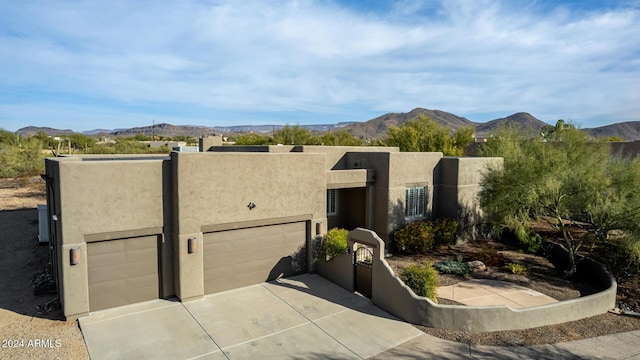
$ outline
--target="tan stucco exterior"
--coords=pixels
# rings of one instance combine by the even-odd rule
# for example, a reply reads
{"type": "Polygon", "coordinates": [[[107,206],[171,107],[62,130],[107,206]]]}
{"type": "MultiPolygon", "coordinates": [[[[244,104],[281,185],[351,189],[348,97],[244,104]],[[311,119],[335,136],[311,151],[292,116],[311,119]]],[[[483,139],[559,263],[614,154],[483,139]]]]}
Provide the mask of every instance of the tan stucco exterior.
{"type": "Polygon", "coordinates": [[[327,262],[320,261],[318,265],[319,274],[351,292],[355,290],[353,258],[353,254],[360,244],[370,247],[372,251],[371,301],[377,306],[405,321],[430,327],[477,332],[486,331],[515,330],[550,325],[577,320],[605,313],[615,305],[617,283],[604,266],[590,259],[583,259],[581,271],[589,275],[593,283],[603,288],[600,292],[575,299],[521,309],[512,309],[504,305],[492,306],[474,306],[442,305],[434,303],[430,299],[416,295],[393,271],[384,257],[385,242],[371,230],[358,228],[350,232],[348,238],[348,253],[339,256],[327,262]]]}
{"type": "Polygon", "coordinates": [[[151,236],[159,237],[158,256],[159,298],[175,296],[184,301],[204,296],[204,259],[202,245],[207,233],[295,223],[306,224],[307,271],[314,271],[314,241],[322,237],[330,226],[337,225],[349,228],[364,227],[374,230],[385,241],[389,241],[394,230],[405,221],[404,208],[406,187],[426,187],[426,219],[436,215],[461,216],[461,208],[478,210],[475,199],[484,166],[500,160],[475,158],[443,158],[442,153],[400,153],[397,148],[367,147],[279,146],[243,147],[213,146],[205,153],[173,153],[169,156],[85,156],[46,159],[48,185],[49,213],[51,220],[52,241],[60,299],[67,317],[73,318],[90,313],[87,247],[96,242],[151,236]],[[327,189],[336,189],[338,196],[336,216],[327,216],[327,189]],[[80,249],[80,262],[73,266],[70,262],[71,249],[80,249]]]}

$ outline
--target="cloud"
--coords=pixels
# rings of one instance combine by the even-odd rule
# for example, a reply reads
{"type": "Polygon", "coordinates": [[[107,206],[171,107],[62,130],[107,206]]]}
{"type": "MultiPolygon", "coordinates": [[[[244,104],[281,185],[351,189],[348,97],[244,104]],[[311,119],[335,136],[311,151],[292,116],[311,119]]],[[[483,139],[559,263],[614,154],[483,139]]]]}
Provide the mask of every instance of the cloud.
{"type": "Polygon", "coordinates": [[[34,121],[35,116],[61,119],[59,108],[64,105],[66,117],[75,107],[79,113],[90,109],[129,119],[165,116],[167,111],[174,114],[167,120],[213,125],[222,113],[232,123],[234,112],[258,121],[281,118],[281,123],[305,116],[317,123],[368,119],[369,114],[410,110],[416,107],[438,108],[479,121],[490,120],[473,115],[527,111],[549,122],[568,115],[586,123],[598,120],[607,122],[637,119],[640,112],[639,90],[640,10],[632,5],[609,8],[576,9],[570,4],[552,6],[535,3],[483,1],[400,1],[367,12],[336,1],[192,1],[183,2],[149,1],[72,2],[66,1],[19,2],[0,5],[0,64],[6,71],[0,83],[0,102],[23,110],[0,115],[0,122],[34,121]],[[197,116],[185,110],[186,120],[177,112],[190,108],[197,109],[197,116]],[[46,107],[29,111],[30,104],[46,107]],[[53,107],[55,98],[65,103],[53,107]]]}

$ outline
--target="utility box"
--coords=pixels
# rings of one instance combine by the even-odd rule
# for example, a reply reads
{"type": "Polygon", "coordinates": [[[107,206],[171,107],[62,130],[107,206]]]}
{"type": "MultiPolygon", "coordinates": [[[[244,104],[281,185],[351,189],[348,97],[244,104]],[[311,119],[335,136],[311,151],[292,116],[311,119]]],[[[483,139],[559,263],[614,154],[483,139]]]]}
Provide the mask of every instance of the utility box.
{"type": "Polygon", "coordinates": [[[49,243],[49,230],[48,213],[47,204],[38,204],[37,207],[38,211],[39,227],[39,233],[38,238],[39,244],[45,244],[49,243]]]}

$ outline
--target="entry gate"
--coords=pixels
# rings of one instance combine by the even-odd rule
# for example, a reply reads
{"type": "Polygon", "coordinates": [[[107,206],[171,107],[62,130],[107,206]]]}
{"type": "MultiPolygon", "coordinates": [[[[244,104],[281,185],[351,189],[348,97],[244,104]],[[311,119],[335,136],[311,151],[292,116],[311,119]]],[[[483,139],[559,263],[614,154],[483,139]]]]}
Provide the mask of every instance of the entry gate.
{"type": "Polygon", "coordinates": [[[372,248],[362,246],[357,249],[354,254],[355,280],[355,290],[366,297],[371,298],[372,294],[372,267],[373,253],[372,248]]]}

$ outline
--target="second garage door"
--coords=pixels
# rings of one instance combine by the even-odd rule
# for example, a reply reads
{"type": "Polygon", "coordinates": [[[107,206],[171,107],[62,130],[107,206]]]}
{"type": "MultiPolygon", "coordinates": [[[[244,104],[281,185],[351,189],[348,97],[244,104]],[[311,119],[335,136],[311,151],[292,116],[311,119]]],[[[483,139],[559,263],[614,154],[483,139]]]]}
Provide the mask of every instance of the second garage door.
{"type": "Polygon", "coordinates": [[[204,234],[204,289],[206,294],[255,284],[275,279],[282,276],[287,277],[307,271],[307,252],[306,247],[307,229],[306,222],[290,223],[216,232],[204,234]]]}

